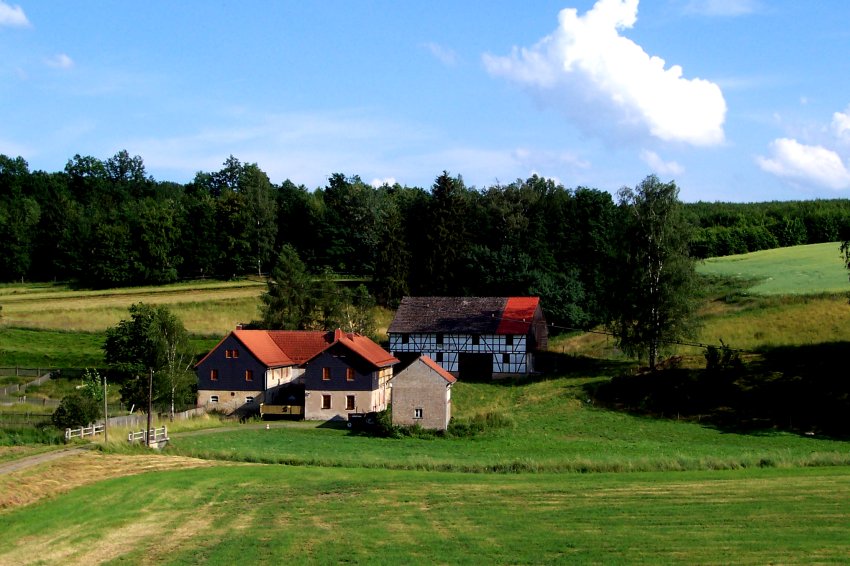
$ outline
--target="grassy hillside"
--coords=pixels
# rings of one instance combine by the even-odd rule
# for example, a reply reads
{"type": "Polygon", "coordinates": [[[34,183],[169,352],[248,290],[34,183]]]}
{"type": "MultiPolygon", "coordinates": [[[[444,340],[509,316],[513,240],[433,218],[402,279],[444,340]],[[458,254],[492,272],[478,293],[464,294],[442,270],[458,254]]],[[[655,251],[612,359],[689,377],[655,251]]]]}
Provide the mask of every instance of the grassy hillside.
{"type": "Polygon", "coordinates": [[[221,336],[233,329],[236,323],[249,321],[258,318],[258,298],[266,286],[260,281],[245,280],[241,281],[199,281],[154,287],[125,288],[102,290],[74,290],[62,285],[38,284],[0,286],[0,303],[3,307],[3,322],[5,326],[78,332],[101,332],[126,317],[128,307],[135,303],[165,304],[180,317],[189,332],[198,335],[221,336]]]}
{"type": "Polygon", "coordinates": [[[740,255],[708,259],[697,268],[700,274],[730,276],[746,281],[753,281],[754,285],[748,289],[749,293],[759,295],[811,295],[827,293],[844,293],[850,290],[847,271],[841,261],[838,242],[766,250],[740,255]]]}

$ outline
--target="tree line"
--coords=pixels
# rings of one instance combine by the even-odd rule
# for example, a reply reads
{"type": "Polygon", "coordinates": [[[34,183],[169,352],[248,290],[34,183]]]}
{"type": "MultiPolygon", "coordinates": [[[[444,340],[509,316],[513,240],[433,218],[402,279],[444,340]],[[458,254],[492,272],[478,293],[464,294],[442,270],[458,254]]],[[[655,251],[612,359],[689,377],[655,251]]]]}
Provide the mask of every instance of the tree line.
{"type": "MultiPolygon", "coordinates": [[[[203,277],[231,278],[252,273],[268,274],[294,255],[313,275],[331,272],[368,279],[370,292],[380,304],[392,306],[404,295],[541,295],[551,322],[577,329],[611,320],[612,287],[619,284],[631,209],[606,191],[584,187],[570,188],[538,176],[483,188],[468,187],[461,176],[442,171],[428,189],[397,184],[372,187],[355,175],[331,174],[325,186],[312,189],[287,181],[275,185],[256,163],[244,163],[231,155],[218,171],[198,172],[190,183],[157,181],[147,174],[142,158],[122,151],[106,159],[75,155],[60,172],[30,171],[25,159],[0,155],[0,276],[2,280],[72,281],[85,288],[156,284],[203,277]]],[[[846,239],[850,219],[850,200],[786,203],[683,203],[689,253],[698,258],[787,245],[846,239]]]]}

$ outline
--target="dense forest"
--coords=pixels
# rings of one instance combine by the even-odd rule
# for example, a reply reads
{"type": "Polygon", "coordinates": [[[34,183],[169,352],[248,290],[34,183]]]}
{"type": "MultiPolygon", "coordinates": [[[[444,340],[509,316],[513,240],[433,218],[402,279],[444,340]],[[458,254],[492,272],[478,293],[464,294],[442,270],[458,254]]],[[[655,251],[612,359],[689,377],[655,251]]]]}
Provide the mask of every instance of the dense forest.
{"type": "MultiPolygon", "coordinates": [[[[627,236],[622,231],[623,206],[607,191],[582,187],[569,189],[539,176],[484,188],[467,187],[461,177],[442,172],[428,189],[395,185],[374,188],[357,177],[333,173],[324,187],[312,189],[286,181],[276,186],[258,166],[229,157],[218,172],[198,172],[189,184],[155,180],[147,174],[142,158],[122,151],[107,159],[75,155],[61,172],[30,171],[26,160],[0,155],[0,280],[69,281],[86,288],[154,284],[204,277],[226,278],[271,272],[283,246],[290,243],[308,269],[370,279],[370,289],[381,304],[393,305],[405,294],[446,294],[479,295],[532,294],[543,296],[551,321],[580,328],[607,319],[605,302],[617,273],[617,254],[627,236]]],[[[717,256],[783,246],[848,239],[850,200],[739,204],[703,202],[683,205],[685,218],[692,226],[689,249],[695,258],[717,256]]]]}

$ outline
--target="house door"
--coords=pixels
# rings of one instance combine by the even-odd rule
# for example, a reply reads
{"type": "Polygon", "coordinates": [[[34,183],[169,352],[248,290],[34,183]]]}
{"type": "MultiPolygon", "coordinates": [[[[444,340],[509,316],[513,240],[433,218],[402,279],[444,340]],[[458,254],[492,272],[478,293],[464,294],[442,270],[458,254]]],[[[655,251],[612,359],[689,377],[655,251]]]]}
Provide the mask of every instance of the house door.
{"type": "Polygon", "coordinates": [[[471,381],[484,381],[492,379],[492,371],[493,362],[491,353],[460,353],[458,359],[458,371],[460,379],[471,381]]]}

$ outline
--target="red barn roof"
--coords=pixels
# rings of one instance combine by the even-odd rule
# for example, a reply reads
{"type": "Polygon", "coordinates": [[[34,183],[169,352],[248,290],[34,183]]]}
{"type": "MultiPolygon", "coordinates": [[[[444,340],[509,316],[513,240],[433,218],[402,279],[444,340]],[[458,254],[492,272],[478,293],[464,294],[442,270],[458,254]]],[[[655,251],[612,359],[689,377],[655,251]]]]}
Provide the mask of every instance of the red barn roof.
{"type": "Polygon", "coordinates": [[[449,333],[501,334],[526,334],[530,332],[535,314],[539,306],[539,297],[403,297],[394,318],[388,329],[389,333],[432,333],[436,332],[449,333]]]}

